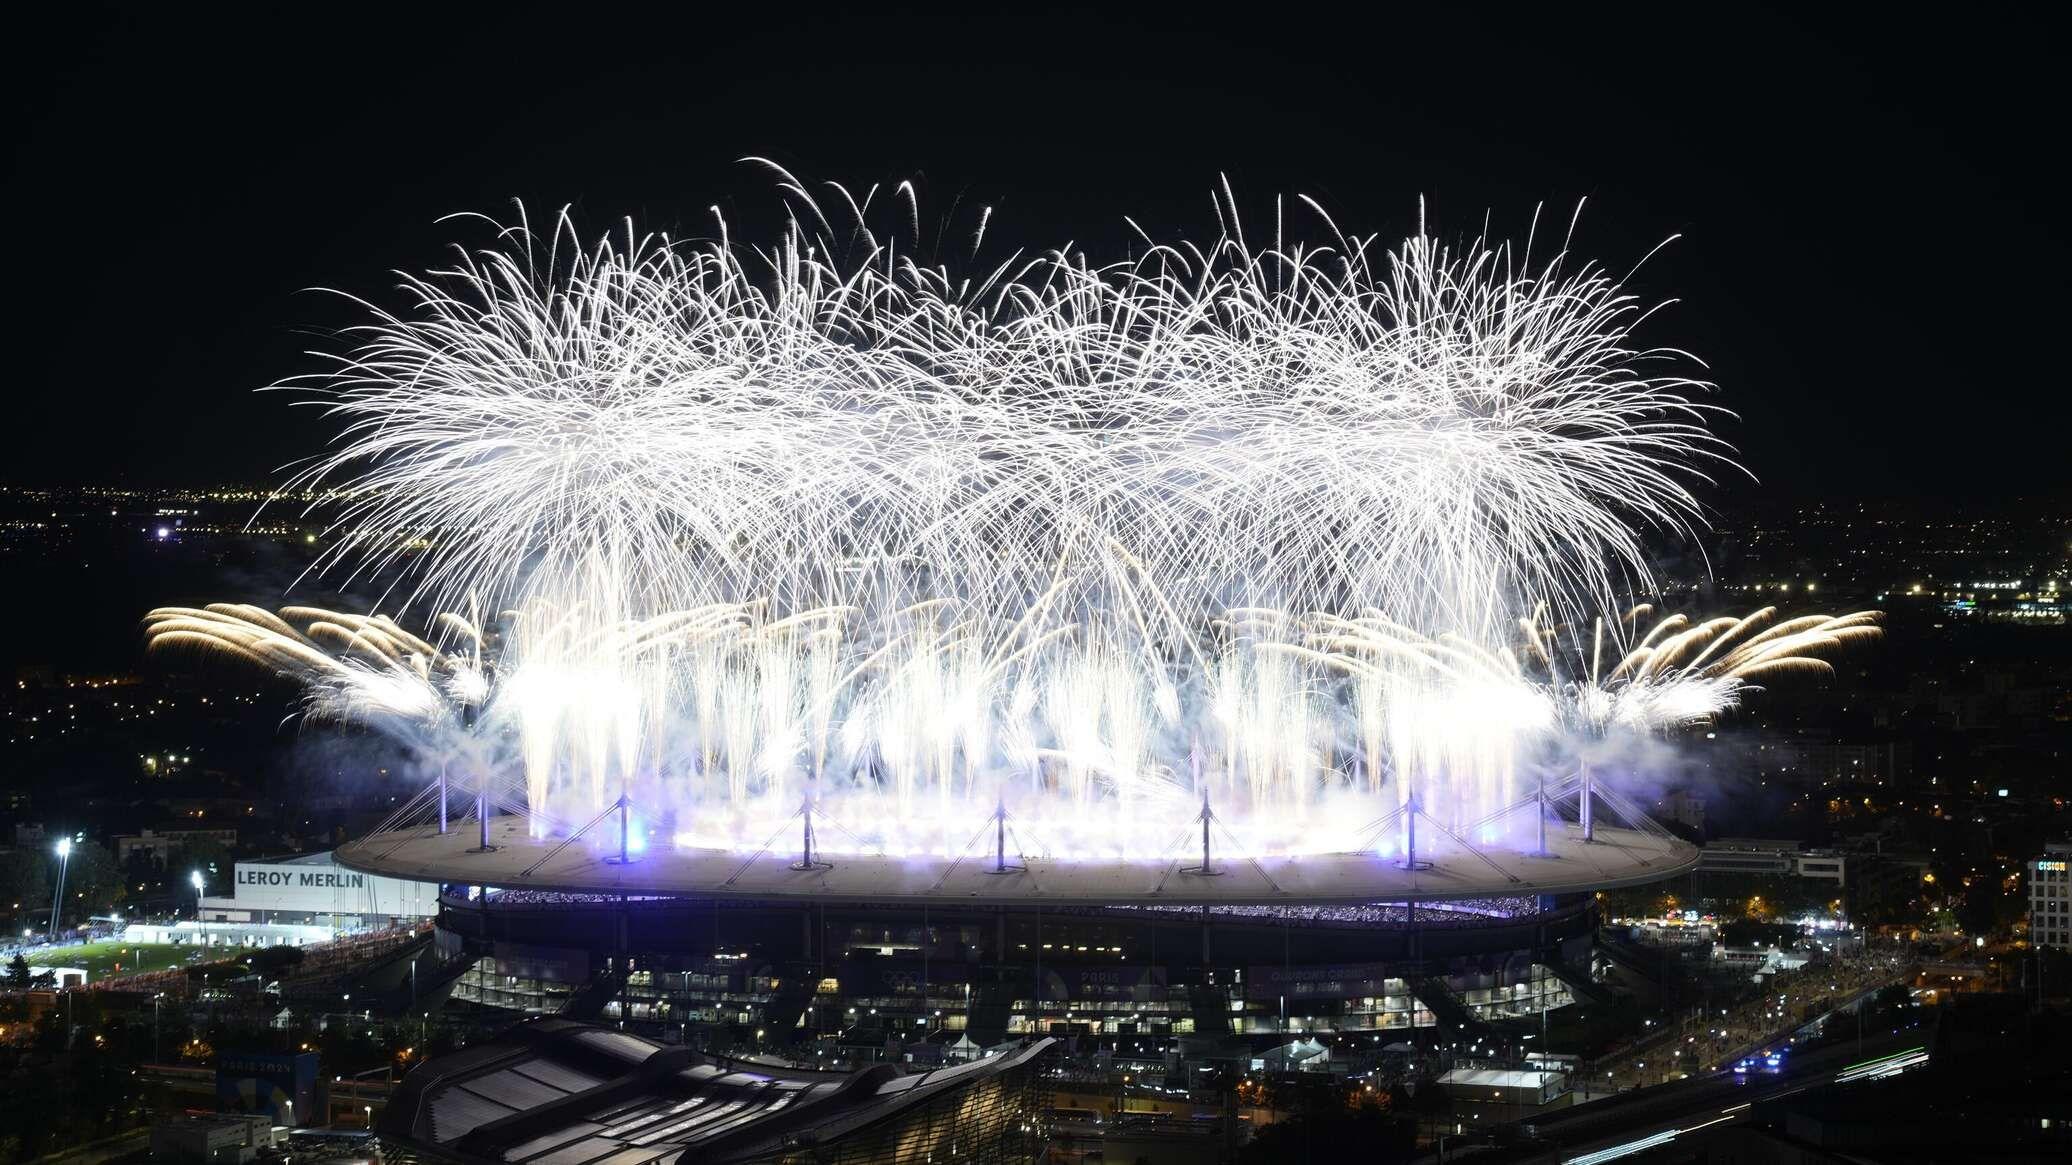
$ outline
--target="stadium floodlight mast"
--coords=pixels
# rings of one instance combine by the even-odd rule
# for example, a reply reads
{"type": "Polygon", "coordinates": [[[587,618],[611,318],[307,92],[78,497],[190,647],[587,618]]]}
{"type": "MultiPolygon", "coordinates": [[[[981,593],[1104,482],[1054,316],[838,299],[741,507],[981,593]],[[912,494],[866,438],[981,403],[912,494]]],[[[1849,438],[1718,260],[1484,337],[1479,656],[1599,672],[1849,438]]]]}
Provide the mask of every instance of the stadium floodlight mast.
{"type": "Polygon", "coordinates": [[[199,868],[190,871],[189,881],[195,893],[196,920],[201,920],[201,903],[205,886],[205,877],[199,868]]]}
{"type": "Polygon", "coordinates": [[[73,838],[68,835],[57,840],[55,852],[60,864],[59,877],[54,895],[49,936],[50,941],[55,942],[58,934],[64,889],[69,863],[69,857],[73,847],[73,838]]]}

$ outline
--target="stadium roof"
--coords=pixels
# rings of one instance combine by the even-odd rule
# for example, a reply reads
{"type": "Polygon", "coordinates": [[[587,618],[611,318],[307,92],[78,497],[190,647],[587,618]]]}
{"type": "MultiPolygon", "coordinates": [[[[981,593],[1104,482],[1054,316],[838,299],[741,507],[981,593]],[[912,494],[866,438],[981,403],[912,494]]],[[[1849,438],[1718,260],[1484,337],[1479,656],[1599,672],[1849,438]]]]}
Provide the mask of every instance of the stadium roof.
{"type": "Polygon", "coordinates": [[[880,1129],[938,1100],[1032,1064],[1052,1045],[1048,1038],[965,1064],[912,1075],[886,1063],[853,1072],[824,1072],[698,1055],[607,1028],[555,1018],[537,1018],[520,1024],[496,1039],[423,1064],[401,1082],[381,1120],[380,1135],[436,1158],[487,1165],[662,1165],[694,1161],[722,1165],[826,1146],[880,1129]]]}
{"type": "Polygon", "coordinates": [[[1578,892],[1657,881],[1684,873],[1697,864],[1698,848],[1666,834],[1600,825],[1589,843],[1572,822],[1548,831],[1544,856],[1491,847],[1436,849],[1414,869],[1382,854],[1319,854],[1265,858],[1216,857],[1213,876],[1199,873],[1199,851],[1162,860],[1065,860],[1012,855],[1004,872],[990,851],[960,857],[816,854],[815,863],[801,863],[798,853],[767,849],[750,853],[657,846],[622,864],[602,841],[533,838],[523,817],[509,815],[491,818],[492,852],[474,852],[479,835],[472,821],[441,834],[429,826],[369,835],[338,848],[337,859],[348,868],[400,878],[518,888],[751,900],[906,901],[991,905],[1108,905],[1142,903],[1197,905],[1399,902],[1578,892]]]}

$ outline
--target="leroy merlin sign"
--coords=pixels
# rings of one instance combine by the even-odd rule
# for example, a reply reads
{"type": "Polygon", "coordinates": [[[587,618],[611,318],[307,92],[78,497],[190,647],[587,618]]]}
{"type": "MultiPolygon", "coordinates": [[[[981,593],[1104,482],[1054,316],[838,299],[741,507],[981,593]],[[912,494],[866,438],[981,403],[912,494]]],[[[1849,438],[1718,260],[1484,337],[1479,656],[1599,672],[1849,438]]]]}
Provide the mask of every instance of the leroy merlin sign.
{"type": "Polygon", "coordinates": [[[236,870],[236,883],[241,886],[288,886],[363,889],[365,874],[332,869],[323,870],[260,868],[241,865],[236,870]]]}
{"type": "Polygon", "coordinates": [[[437,888],[435,884],[362,873],[339,866],[326,854],[298,861],[238,862],[234,872],[235,909],[257,912],[303,912],[327,914],[421,917],[437,913],[437,888]]]}

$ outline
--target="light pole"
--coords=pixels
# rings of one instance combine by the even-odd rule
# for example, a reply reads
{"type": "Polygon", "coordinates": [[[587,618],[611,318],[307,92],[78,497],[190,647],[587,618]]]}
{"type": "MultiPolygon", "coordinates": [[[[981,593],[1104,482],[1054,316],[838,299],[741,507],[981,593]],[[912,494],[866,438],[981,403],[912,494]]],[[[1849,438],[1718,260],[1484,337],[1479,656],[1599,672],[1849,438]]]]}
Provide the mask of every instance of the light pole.
{"type": "Polygon", "coordinates": [[[49,934],[49,940],[55,943],[60,923],[63,890],[69,863],[69,855],[72,849],[72,839],[68,836],[59,839],[56,845],[56,853],[60,861],[60,873],[53,901],[53,906],[49,934]]]}
{"type": "Polygon", "coordinates": [[[205,886],[205,879],[203,874],[198,868],[190,872],[189,881],[195,892],[195,900],[196,922],[201,921],[201,901],[205,886]]]}

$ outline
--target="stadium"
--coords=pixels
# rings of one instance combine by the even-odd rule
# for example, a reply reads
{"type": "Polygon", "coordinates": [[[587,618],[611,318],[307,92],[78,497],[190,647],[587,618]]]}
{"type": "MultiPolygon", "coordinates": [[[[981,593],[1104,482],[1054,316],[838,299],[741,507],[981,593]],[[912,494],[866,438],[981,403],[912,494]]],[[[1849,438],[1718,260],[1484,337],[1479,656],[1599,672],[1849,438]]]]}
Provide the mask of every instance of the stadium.
{"type": "Polygon", "coordinates": [[[1549,813],[1544,854],[1489,853],[1452,845],[1414,862],[1367,855],[1219,859],[1213,848],[1161,862],[1073,863],[999,849],[956,860],[789,853],[633,852],[537,838],[516,814],[374,833],[339,849],[339,864],[374,874],[441,884],[437,942],[449,958],[475,961],[456,981],[457,998],[520,1012],[589,1013],[663,1040],[815,1057],[940,1056],[1036,1035],[1081,1037],[1095,1050],[1184,1078],[1183,1043],[1196,1063],[1257,1060],[1282,1044],[1325,1037],[1377,1044],[1496,1033],[1589,992],[1596,889],[1675,876],[1696,864],[1697,849],[1644,822],[1611,824],[1595,812],[1590,826],[1549,813]]]}
{"type": "Polygon", "coordinates": [[[415,632],[390,615],[226,604],[152,612],[151,647],[223,655],[300,681],[310,719],[382,731],[407,750],[426,781],[388,820],[335,853],[349,870],[439,886],[435,989],[473,1006],[598,1020],[706,1055],[779,1053],[789,1065],[1017,1058],[1030,1038],[1060,1038],[1052,1053],[1129,1059],[1181,1090],[1214,1064],[1264,1067],[1436,1041],[1524,1041],[1530,1021],[1591,994],[1596,892],[1676,876],[1698,856],[1634,805],[1667,738],[1712,721],[1773,676],[1829,670],[1824,652],[1876,633],[1873,616],[1664,617],[1631,597],[1652,590],[1650,539],[1689,537],[1703,512],[1691,488],[1728,459],[1676,354],[1631,339],[1646,311],[1596,266],[1477,239],[1455,247],[1420,232],[1391,248],[1323,222],[1329,245],[1253,247],[1226,190],[1221,237],[1102,267],[1069,250],[961,273],[903,262],[902,239],[872,234],[870,197],[820,207],[788,173],[789,228],[774,249],[636,237],[583,243],[565,218],[539,234],[522,222],[444,272],[406,277],[416,314],[379,316],[315,390],[347,437],[296,479],[350,499],[317,567],[375,578],[431,617],[415,632]]]}

